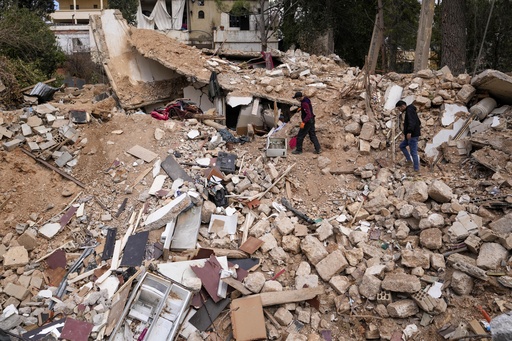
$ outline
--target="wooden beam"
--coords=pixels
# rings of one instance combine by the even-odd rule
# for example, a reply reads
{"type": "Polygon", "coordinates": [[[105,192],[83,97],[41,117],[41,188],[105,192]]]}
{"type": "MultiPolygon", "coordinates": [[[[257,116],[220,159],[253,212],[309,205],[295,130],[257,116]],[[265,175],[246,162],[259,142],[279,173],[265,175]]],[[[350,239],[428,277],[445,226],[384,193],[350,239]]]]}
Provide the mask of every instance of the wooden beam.
{"type": "Polygon", "coordinates": [[[237,290],[244,295],[249,295],[254,294],[244,286],[243,283],[231,277],[226,277],[228,278],[222,278],[221,280],[225,283],[237,290]]]}
{"type": "Polygon", "coordinates": [[[278,292],[280,293],[270,292],[257,294],[261,299],[263,307],[291,303],[306,301],[324,293],[324,289],[323,286],[312,288],[307,288],[295,290],[286,291],[278,292]]]}

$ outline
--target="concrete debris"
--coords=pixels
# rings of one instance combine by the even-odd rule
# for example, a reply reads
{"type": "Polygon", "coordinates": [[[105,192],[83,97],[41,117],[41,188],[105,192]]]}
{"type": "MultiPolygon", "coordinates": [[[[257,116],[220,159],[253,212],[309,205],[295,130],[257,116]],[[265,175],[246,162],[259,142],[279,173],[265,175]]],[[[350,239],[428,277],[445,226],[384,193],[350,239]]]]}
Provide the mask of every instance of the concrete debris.
{"type": "MultiPolygon", "coordinates": [[[[107,91],[106,86],[85,86],[83,90],[68,88],[55,94],[55,101],[47,105],[0,112],[1,167],[12,167],[27,180],[33,169],[18,162],[19,147],[30,149],[37,158],[56,165],[64,173],[74,173],[89,181],[82,192],[68,185],[58,188],[58,201],[49,195],[39,213],[31,206],[23,221],[15,198],[26,182],[14,182],[0,194],[1,222],[11,230],[1,230],[2,288],[3,328],[19,334],[40,325],[50,310],[64,314],[69,322],[80,321],[93,339],[162,340],[211,338],[210,330],[228,334],[232,327],[239,336],[250,329],[248,301],[257,306],[258,337],[285,340],[352,340],[373,339],[395,340],[420,334],[432,339],[434,325],[450,322],[452,335],[466,333],[476,303],[495,316],[499,305],[510,310],[512,229],[511,109],[497,106],[512,97],[492,83],[509,81],[491,71],[472,80],[470,75],[452,76],[449,70],[422,70],[414,74],[369,75],[370,95],[362,88],[362,71],[342,64],[336,56],[312,56],[298,50],[274,54],[283,66],[270,71],[187,47],[156,32],[125,27],[111,11],[94,20],[96,39],[109,57],[107,74],[123,109],[118,109],[112,95],[92,104],[94,95],[107,91]],[[415,174],[399,153],[395,164],[392,155],[393,130],[400,126],[393,108],[400,98],[417,106],[422,126],[419,148],[422,161],[421,171],[415,174]],[[291,109],[299,104],[291,96],[300,90],[313,100],[323,155],[310,155],[306,148],[300,157],[287,153],[301,121],[291,109]],[[162,121],[143,113],[182,95],[194,99],[206,116],[162,121]],[[224,94],[206,99],[213,71],[224,94]],[[68,256],[56,269],[45,265],[56,249],[68,256]],[[205,307],[191,297],[203,288],[207,289],[205,307]],[[140,255],[133,269],[123,264],[124,255],[140,255]],[[128,241],[141,232],[149,235],[140,246],[128,241]],[[214,258],[200,277],[191,270],[214,258]],[[119,229],[106,251],[105,239],[113,228],[119,229]],[[227,315],[220,313],[229,303],[238,308],[227,315]],[[191,321],[191,315],[207,327],[200,331],[191,321]],[[96,251],[77,262],[82,249],[96,251]],[[107,33],[124,26],[122,38],[107,33]],[[144,73],[160,69],[157,78],[144,73]],[[171,280],[152,273],[157,270],[171,280]],[[220,312],[210,317],[210,308],[220,312]],[[282,197],[291,204],[284,207],[282,197]]],[[[491,332],[508,337],[508,324],[495,317],[491,332]]]]}

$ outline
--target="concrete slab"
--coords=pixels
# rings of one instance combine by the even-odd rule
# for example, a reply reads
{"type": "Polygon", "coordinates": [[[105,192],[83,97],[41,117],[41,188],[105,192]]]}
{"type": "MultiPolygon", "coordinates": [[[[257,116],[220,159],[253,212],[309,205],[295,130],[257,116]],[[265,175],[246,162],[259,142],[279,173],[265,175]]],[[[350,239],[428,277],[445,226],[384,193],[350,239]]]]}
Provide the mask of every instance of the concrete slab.
{"type": "Polygon", "coordinates": [[[3,261],[5,269],[6,268],[23,266],[29,263],[29,258],[27,249],[23,246],[15,246],[10,248],[9,248],[3,257],[4,261],[3,261]]]}
{"type": "Polygon", "coordinates": [[[191,204],[190,198],[185,192],[178,197],[173,200],[166,205],[160,208],[153,212],[146,218],[145,223],[146,229],[157,229],[164,226],[174,218],[176,218],[178,214],[191,204]]]}
{"type": "Polygon", "coordinates": [[[512,77],[505,74],[499,71],[495,70],[488,69],[479,74],[472,78],[471,85],[480,90],[484,90],[488,91],[491,96],[497,98],[503,103],[512,104],[512,77]]]}
{"type": "Polygon", "coordinates": [[[143,160],[148,163],[152,162],[158,155],[155,153],[145,148],[138,145],[135,145],[126,152],[134,156],[143,160]]]}
{"type": "Polygon", "coordinates": [[[151,195],[155,195],[158,191],[162,189],[164,183],[167,178],[167,175],[159,175],[157,176],[156,176],[150,188],[148,193],[151,195]]]}
{"type": "Polygon", "coordinates": [[[43,226],[39,229],[39,233],[44,237],[48,239],[50,239],[54,237],[60,230],[61,228],[61,224],[59,223],[49,223],[43,226]]]}
{"type": "Polygon", "coordinates": [[[192,208],[180,214],[177,219],[174,235],[172,239],[170,249],[175,250],[194,249],[197,242],[197,238],[200,226],[201,226],[201,206],[193,206],[192,208]]]}

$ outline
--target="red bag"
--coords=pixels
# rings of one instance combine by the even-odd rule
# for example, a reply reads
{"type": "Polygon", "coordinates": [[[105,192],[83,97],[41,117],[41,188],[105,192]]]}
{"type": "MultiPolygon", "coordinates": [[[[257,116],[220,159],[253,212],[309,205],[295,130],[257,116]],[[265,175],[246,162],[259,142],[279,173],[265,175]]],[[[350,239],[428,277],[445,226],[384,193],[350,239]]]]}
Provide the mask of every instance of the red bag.
{"type": "Polygon", "coordinates": [[[156,119],[159,120],[168,120],[169,118],[168,112],[166,111],[162,111],[162,112],[155,110],[151,112],[151,116],[156,119]]]}
{"type": "Polygon", "coordinates": [[[289,141],[289,148],[291,149],[295,149],[297,142],[297,138],[296,136],[292,138],[289,141]]]}

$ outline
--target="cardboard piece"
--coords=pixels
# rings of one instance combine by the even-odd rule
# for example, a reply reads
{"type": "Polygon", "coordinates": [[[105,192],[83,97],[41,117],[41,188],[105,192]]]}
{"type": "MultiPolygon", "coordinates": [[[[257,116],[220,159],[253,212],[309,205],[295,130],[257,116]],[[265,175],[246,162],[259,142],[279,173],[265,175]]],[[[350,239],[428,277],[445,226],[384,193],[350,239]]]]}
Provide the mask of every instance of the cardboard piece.
{"type": "Polygon", "coordinates": [[[66,253],[64,250],[60,249],[54,252],[46,259],[46,263],[47,263],[49,268],[51,269],[62,268],[66,268],[67,263],[66,258],[66,253]]]}
{"type": "Polygon", "coordinates": [[[121,266],[140,266],[143,260],[145,253],[146,244],[149,236],[149,231],[143,231],[129,237],[126,245],[124,251],[123,257],[121,261],[121,266]]]}
{"type": "Polygon", "coordinates": [[[143,160],[148,163],[152,162],[158,155],[155,153],[149,150],[138,145],[135,145],[130,149],[126,152],[138,158],[143,160]]]}
{"type": "Polygon", "coordinates": [[[62,331],[60,338],[72,341],[87,341],[94,325],[90,323],[75,320],[71,318],[67,318],[62,331]]]}
{"type": "Polygon", "coordinates": [[[236,299],[231,303],[231,320],[233,327],[233,336],[238,341],[248,341],[253,340],[266,339],[266,329],[264,315],[261,300],[259,297],[252,296],[248,297],[236,299]]]}
{"type": "Polygon", "coordinates": [[[222,269],[221,264],[217,260],[215,256],[211,256],[205,263],[203,267],[195,266],[191,266],[192,271],[201,279],[203,286],[215,303],[222,299],[217,294],[219,285],[220,277],[220,273],[222,269]]]}

